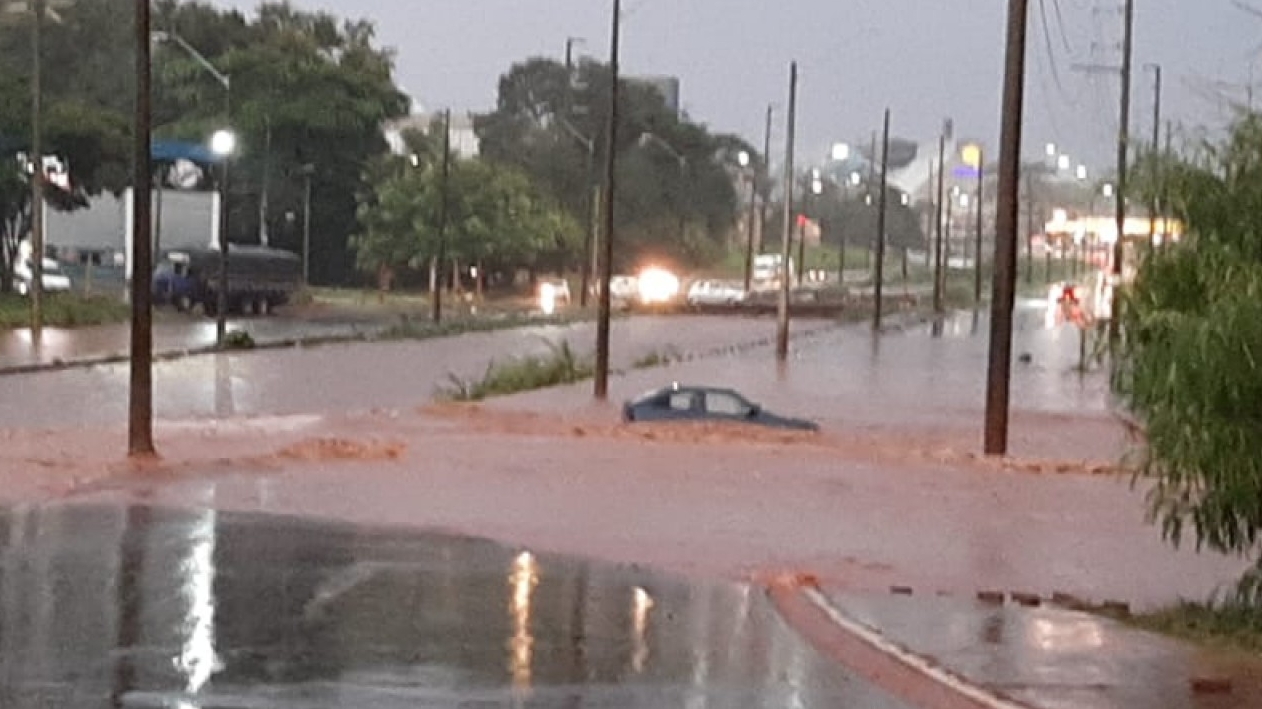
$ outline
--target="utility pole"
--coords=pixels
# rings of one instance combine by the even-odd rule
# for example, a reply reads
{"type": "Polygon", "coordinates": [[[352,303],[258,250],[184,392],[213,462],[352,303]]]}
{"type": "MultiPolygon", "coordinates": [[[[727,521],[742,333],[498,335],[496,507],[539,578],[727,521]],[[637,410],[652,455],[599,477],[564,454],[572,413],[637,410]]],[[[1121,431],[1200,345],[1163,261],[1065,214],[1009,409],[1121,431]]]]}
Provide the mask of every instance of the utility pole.
{"type": "Polygon", "coordinates": [[[1026,266],[1025,273],[1025,278],[1027,285],[1032,284],[1034,272],[1033,253],[1033,240],[1035,221],[1034,177],[1032,171],[1026,171],[1026,219],[1025,242],[1026,246],[1025,255],[1026,266]]]}
{"type": "Polygon", "coordinates": [[[443,145],[438,222],[437,227],[438,246],[435,267],[435,274],[431,297],[431,320],[435,323],[440,323],[442,318],[442,293],[444,286],[444,271],[446,255],[446,231],[448,218],[449,184],[451,161],[450,135],[451,131],[451,110],[446,108],[443,115],[443,145]]]}
{"type": "MultiPolygon", "coordinates": [[[[771,149],[771,142],[774,112],[773,104],[768,104],[766,111],[764,135],[763,170],[764,179],[770,185],[771,149]]],[[[765,237],[767,221],[767,212],[769,199],[769,195],[763,195],[760,199],[758,229],[758,253],[763,253],[765,249],[765,237]]]]}
{"type": "Polygon", "coordinates": [[[976,201],[977,199],[975,232],[974,267],[974,304],[980,306],[982,298],[982,284],[983,280],[982,259],[984,219],[984,196],[985,152],[979,148],[978,155],[976,201]]]}
{"type": "Polygon", "coordinates": [[[600,251],[600,286],[598,304],[594,382],[594,398],[599,401],[607,400],[610,359],[610,329],[611,303],[610,284],[612,276],[612,267],[614,232],[614,197],[616,182],[616,162],[617,132],[619,113],[619,59],[621,0],[613,0],[610,46],[610,89],[606,132],[605,183],[602,199],[603,239],[600,251]]]}
{"type": "Polygon", "coordinates": [[[308,163],[302,166],[301,170],[304,180],[303,231],[302,237],[303,241],[303,277],[305,286],[310,286],[311,229],[310,230],[311,216],[312,182],[315,168],[314,164],[308,163]]]}
{"type": "Polygon", "coordinates": [[[1026,34],[1029,0],[1009,0],[1002,109],[993,288],[985,411],[984,452],[989,456],[1007,455],[1008,445],[1013,311],[1015,296],[1016,243],[1019,212],[1019,189],[1026,54],[1026,34]]]}
{"type": "MultiPolygon", "coordinates": [[[[749,182],[746,244],[745,249],[744,276],[744,292],[748,295],[752,286],[753,261],[755,246],[755,221],[757,217],[757,187],[758,163],[756,158],[749,157],[748,164],[744,169],[748,170],[747,175],[749,182]]],[[[748,156],[747,152],[742,154],[748,156]]]]}
{"type": "MultiPolygon", "coordinates": [[[[865,200],[865,206],[872,206],[875,200],[872,194],[872,188],[877,182],[877,155],[879,134],[876,129],[871,132],[870,144],[868,177],[865,200]]],[[[870,267],[872,255],[875,248],[875,237],[869,239],[867,246],[864,250],[865,256],[865,267],[870,267]]]]}
{"type": "Polygon", "coordinates": [[[1119,131],[1117,153],[1116,215],[1117,237],[1114,244],[1112,273],[1113,277],[1113,291],[1108,330],[1110,352],[1115,352],[1120,333],[1121,284],[1125,251],[1126,196],[1128,183],[1128,153],[1134,22],[1134,0],[1124,0],[1124,31],[1120,98],[1119,131]]]}
{"type": "Polygon", "coordinates": [[[46,0],[31,0],[33,19],[31,37],[32,61],[31,98],[31,140],[30,159],[32,163],[31,182],[31,282],[28,288],[28,295],[30,299],[31,333],[34,344],[38,346],[42,337],[43,256],[44,252],[44,199],[43,186],[45,174],[42,146],[42,38],[46,0]]]}
{"type": "Polygon", "coordinates": [[[933,241],[934,233],[933,221],[936,214],[936,202],[934,194],[935,176],[936,169],[934,162],[930,158],[929,169],[929,175],[926,190],[929,203],[925,221],[926,228],[925,233],[925,268],[932,271],[934,263],[934,245],[933,241]]]}
{"type": "Polygon", "coordinates": [[[944,258],[943,225],[945,177],[945,152],[946,134],[944,129],[940,134],[938,166],[936,206],[934,211],[935,217],[935,232],[933,300],[934,314],[942,314],[944,310],[944,258]]]}
{"type": "Polygon", "coordinates": [[[1150,247],[1156,247],[1158,208],[1158,189],[1163,180],[1162,171],[1164,167],[1161,160],[1161,143],[1162,71],[1162,65],[1149,63],[1146,67],[1154,71],[1154,93],[1151,156],[1150,160],[1152,167],[1150,194],[1149,214],[1150,218],[1149,231],[1150,247]]]}
{"type": "Polygon", "coordinates": [[[784,196],[782,234],[782,259],[780,273],[780,288],[777,313],[778,321],[776,347],[776,360],[782,363],[787,361],[789,340],[790,264],[793,223],[795,134],[798,70],[796,60],[790,63],[789,100],[786,124],[786,139],[784,177],[784,196]]]}
{"type": "Polygon", "coordinates": [[[886,224],[890,119],[890,109],[886,108],[884,114],[880,179],[880,190],[878,201],[876,256],[874,287],[873,329],[877,332],[881,330],[884,268],[886,245],[886,224]]]}
{"type": "Polygon", "coordinates": [[[150,0],[135,0],[135,105],[133,147],[133,214],[131,305],[128,441],[129,457],[152,456],[155,452],[152,430],[152,325],[151,293],[152,255],[151,188],[151,117],[150,0]]]}

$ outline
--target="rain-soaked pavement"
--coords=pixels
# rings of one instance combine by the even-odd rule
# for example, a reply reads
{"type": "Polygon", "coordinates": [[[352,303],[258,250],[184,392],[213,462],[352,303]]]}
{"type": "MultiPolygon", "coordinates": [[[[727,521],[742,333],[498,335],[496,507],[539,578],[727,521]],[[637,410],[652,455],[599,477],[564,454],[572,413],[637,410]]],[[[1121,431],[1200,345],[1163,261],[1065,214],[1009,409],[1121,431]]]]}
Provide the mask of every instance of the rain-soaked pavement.
{"type": "Polygon", "coordinates": [[[266,515],[146,507],[65,505],[0,511],[0,706],[13,709],[122,707],[196,709],[374,709],[434,707],[771,708],[854,707],[896,709],[906,706],[817,653],[784,624],[761,592],[741,584],[691,583],[638,569],[543,555],[463,537],[400,532],[266,515]]]}
{"type": "MultiPolygon", "coordinates": [[[[126,356],[130,346],[130,331],[128,323],[72,328],[44,327],[38,347],[33,343],[30,329],[24,328],[0,331],[0,369],[111,357],[126,356]]],[[[398,319],[378,315],[335,312],[321,315],[258,317],[232,317],[227,320],[227,329],[247,332],[259,344],[316,338],[331,338],[373,334],[382,331],[398,319]]],[[[216,323],[214,319],[181,314],[160,314],[153,327],[154,351],[159,353],[195,350],[213,346],[216,341],[216,323]]]]}
{"type": "Polygon", "coordinates": [[[981,687],[1041,709],[1198,709],[1203,707],[1252,706],[1259,697],[1199,695],[1193,690],[1192,678],[1204,678],[1193,647],[1130,628],[1097,615],[1045,607],[1030,608],[1011,603],[1006,605],[961,598],[886,596],[833,594],[827,602],[849,619],[880,631],[881,635],[981,687]]]}

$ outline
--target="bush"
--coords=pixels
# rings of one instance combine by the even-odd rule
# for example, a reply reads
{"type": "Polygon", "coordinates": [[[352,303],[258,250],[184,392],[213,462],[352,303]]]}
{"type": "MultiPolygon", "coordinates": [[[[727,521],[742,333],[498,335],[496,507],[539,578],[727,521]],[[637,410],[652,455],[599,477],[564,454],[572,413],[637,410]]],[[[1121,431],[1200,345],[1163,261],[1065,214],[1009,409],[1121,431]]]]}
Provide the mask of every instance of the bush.
{"type": "Polygon", "coordinates": [[[582,381],[594,375],[594,365],[588,358],[578,358],[566,340],[559,343],[547,341],[548,352],[543,355],[520,358],[504,363],[491,362],[480,380],[465,380],[449,374],[449,383],[439,391],[441,398],[451,401],[480,401],[487,398],[582,381]]]}
{"type": "MultiPolygon", "coordinates": [[[[1262,205],[1262,136],[1257,117],[1240,124],[1226,147],[1210,149],[1200,163],[1167,166],[1176,205],[1190,233],[1180,244],[1159,249],[1144,259],[1137,277],[1124,294],[1120,315],[1123,335],[1115,363],[1113,385],[1144,431],[1143,447],[1136,462],[1138,477],[1155,482],[1148,496],[1150,515],[1161,523],[1164,537],[1176,545],[1191,531],[1198,546],[1226,553],[1250,554],[1257,551],[1262,520],[1262,305],[1262,228],[1256,218],[1262,205]]],[[[1239,585],[1238,601],[1262,609],[1262,567],[1256,567],[1239,585]]]]}

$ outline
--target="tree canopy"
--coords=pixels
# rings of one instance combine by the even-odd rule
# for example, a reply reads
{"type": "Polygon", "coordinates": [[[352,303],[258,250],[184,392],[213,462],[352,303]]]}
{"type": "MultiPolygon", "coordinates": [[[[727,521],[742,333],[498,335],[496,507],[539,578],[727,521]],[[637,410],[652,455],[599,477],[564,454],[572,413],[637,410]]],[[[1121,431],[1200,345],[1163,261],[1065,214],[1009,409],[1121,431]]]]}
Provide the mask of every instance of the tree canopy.
{"type": "MultiPolygon", "coordinates": [[[[650,256],[696,264],[714,259],[721,250],[739,216],[737,154],[745,150],[756,162],[759,157],[752,147],[734,136],[717,134],[672,112],[659,92],[647,84],[624,78],[620,85],[617,191],[614,212],[620,265],[628,265],[650,256]]],[[[514,64],[500,80],[496,110],[478,117],[476,127],[485,159],[514,166],[542,184],[581,223],[585,218],[606,154],[607,97],[611,76],[606,65],[585,59],[569,72],[563,64],[541,57],[514,64]]]]}
{"type": "MultiPolygon", "coordinates": [[[[1149,495],[1152,515],[1161,522],[1165,536],[1176,544],[1188,536],[1216,551],[1245,554],[1257,552],[1262,521],[1262,378],[1262,228],[1256,216],[1262,211],[1262,122],[1256,114],[1239,122],[1226,144],[1202,147],[1195,155],[1164,165],[1164,191],[1173,214],[1184,221],[1189,235],[1179,243],[1153,250],[1142,263],[1135,281],[1128,289],[1121,314],[1124,336],[1118,357],[1114,385],[1146,431],[1140,473],[1155,483],[1149,495]]],[[[1241,589],[1253,604],[1262,604],[1262,570],[1260,566],[1241,589]]]]}

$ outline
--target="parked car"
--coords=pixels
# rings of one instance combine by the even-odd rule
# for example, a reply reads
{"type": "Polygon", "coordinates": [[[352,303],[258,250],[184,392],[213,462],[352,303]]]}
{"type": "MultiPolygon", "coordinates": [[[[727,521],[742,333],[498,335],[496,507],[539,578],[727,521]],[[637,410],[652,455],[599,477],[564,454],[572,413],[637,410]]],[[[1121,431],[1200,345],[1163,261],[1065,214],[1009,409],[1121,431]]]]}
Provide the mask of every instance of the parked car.
{"type": "MultiPolygon", "coordinates": [[[[72,282],[69,276],[63,271],[59,262],[49,258],[44,258],[42,262],[42,291],[51,293],[58,292],[69,292],[72,287],[72,282]]],[[[15,279],[14,286],[17,293],[24,296],[28,294],[33,280],[33,263],[28,259],[15,265],[13,274],[15,279]]]]}
{"type": "MultiPolygon", "coordinates": [[[[274,307],[285,304],[302,285],[303,278],[301,259],[291,252],[264,247],[230,245],[228,257],[228,312],[253,312],[261,315],[270,313],[274,307]]],[[[218,306],[220,252],[212,249],[193,249],[170,252],[156,269],[152,281],[152,292],[155,305],[170,304],[183,311],[189,311],[200,305],[206,315],[215,316],[218,306]]]]}
{"type": "Polygon", "coordinates": [[[687,303],[692,306],[705,305],[734,305],[745,301],[746,293],[742,286],[728,282],[713,280],[701,280],[691,283],[686,296],[687,303]]]}
{"type": "Polygon", "coordinates": [[[697,386],[682,386],[676,383],[647,393],[623,405],[623,420],[627,422],[656,421],[712,421],[735,422],[804,431],[819,431],[819,425],[812,421],[786,417],[767,412],[758,404],[750,401],[732,389],[697,386]]]}

